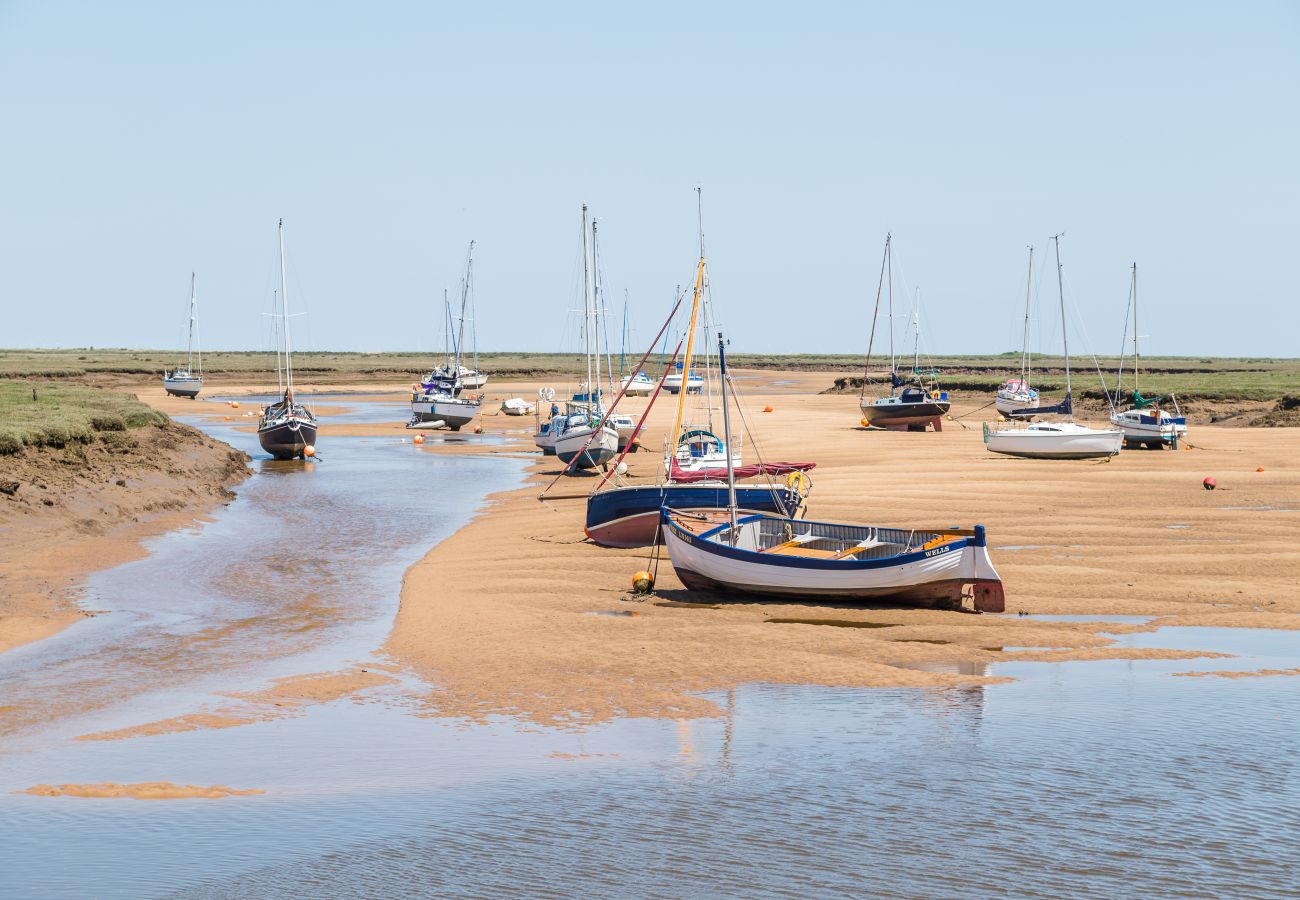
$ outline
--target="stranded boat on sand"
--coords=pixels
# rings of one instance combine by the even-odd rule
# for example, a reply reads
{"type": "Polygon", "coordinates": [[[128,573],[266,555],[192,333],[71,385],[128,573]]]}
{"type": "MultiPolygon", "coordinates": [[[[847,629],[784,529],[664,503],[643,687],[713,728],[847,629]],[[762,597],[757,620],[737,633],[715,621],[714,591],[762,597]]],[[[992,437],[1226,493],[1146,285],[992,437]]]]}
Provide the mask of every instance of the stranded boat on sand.
{"type": "Polygon", "coordinates": [[[280,378],[281,399],[263,409],[257,429],[259,442],[264,450],[277,459],[287,460],[306,457],[308,447],[314,448],[318,435],[317,420],[308,408],[295,400],[293,388],[293,374],[284,255],[283,224],[281,219],[278,228],[281,289],[279,302],[281,318],[280,328],[283,344],[277,360],[277,374],[280,378]]]}
{"type": "Polygon", "coordinates": [[[928,426],[937,431],[942,431],[942,417],[950,411],[949,394],[939,389],[937,382],[938,369],[920,367],[919,350],[919,293],[913,312],[914,344],[914,361],[910,379],[900,376],[894,349],[892,287],[892,234],[887,234],[872,322],[860,401],[860,407],[864,422],[871,427],[923,432],[928,426]],[[875,328],[879,315],[882,292],[886,287],[890,354],[889,393],[885,396],[867,397],[867,389],[871,379],[871,359],[875,328]]]}
{"type": "Polygon", "coordinates": [[[1012,422],[992,426],[986,422],[983,427],[985,447],[990,451],[1013,456],[1049,459],[1081,459],[1113,456],[1120,452],[1123,434],[1119,429],[1095,429],[1074,422],[1073,415],[1070,361],[1059,249],[1059,234],[1053,237],[1055,243],[1066,380],[1066,395],[1060,404],[1052,407],[1041,407],[1019,411],[1023,414],[1045,415],[1054,413],[1066,416],[1066,422],[1036,422],[1028,425],[1014,420],[1019,412],[1011,411],[1012,422]]]}
{"type": "Polygon", "coordinates": [[[201,390],[203,381],[201,347],[195,347],[199,344],[197,320],[197,302],[195,288],[195,273],[192,272],[188,330],[188,344],[186,365],[164,372],[164,387],[167,394],[192,399],[196,398],[201,390]]]}
{"type": "MultiPolygon", "coordinates": [[[[968,591],[978,612],[1002,612],[1005,605],[1002,583],[988,556],[984,527],[917,530],[803,521],[771,514],[740,515],[735,490],[735,466],[727,460],[729,500],[727,510],[704,513],[665,509],[661,511],[663,539],[677,576],[689,590],[728,591],[771,596],[857,600],[889,599],[926,605],[959,607],[968,591]]],[[[724,418],[729,418],[725,350],[719,334],[719,358],[722,375],[724,418]]]]}

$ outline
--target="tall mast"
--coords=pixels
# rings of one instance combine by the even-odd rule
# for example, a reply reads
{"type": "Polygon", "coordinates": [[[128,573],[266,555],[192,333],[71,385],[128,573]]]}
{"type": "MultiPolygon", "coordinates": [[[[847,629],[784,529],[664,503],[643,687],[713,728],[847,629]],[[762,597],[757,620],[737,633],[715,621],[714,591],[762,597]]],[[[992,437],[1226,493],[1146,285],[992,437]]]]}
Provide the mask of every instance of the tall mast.
{"type": "Polygon", "coordinates": [[[471,239],[469,253],[469,261],[467,265],[467,273],[466,277],[469,284],[471,335],[473,358],[473,367],[476,378],[479,368],[477,342],[477,327],[476,304],[473,288],[472,273],[472,254],[475,242],[471,239]]]}
{"type": "Polygon", "coordinates": [[[628,291],[625,287],[625,300],[623,310],[622,328],[621,332],[620,365],[619,373],[620,381],[625,375],[625,351],[628,334],[628,291]]]}
{"type": "Polygon", "coordinates": [[[671,433],[672,451],[675,455],[677,441],[680,436],[685,403],[688,394],[694,338],[704,281],[705,269],[704,240],[702,222],[702,189],[697,186],[698,217],[700,233],[700,256],[697,268],[697,274],[693,297],[692,310],[686,338],[686,349],[682,365],[682,383],[674,427],[671,433]]]}
{"type": "Polygon", "coordinates": [[[1025,309],[1022,332],[1021,380],[1027,384],[1028,370],[1028,333],[1030,318],[1030,303],[1032,286],[1033,258],[1034,249],[1031,244],[1029,248],[1029,258],[1027,280],[1025,309]]]}
{"type": "Polygon", "coordinates": [[[601,372],[600,331],[600,313],[601,302],[598,295],[599,273],[597,262],[597,221],[593,218],[591,225],[592,298],[593,347],[594,353],[594,381],[590,382],[588,392],[588,400],[595,404],[594,410],[600,410],[604,408],[599,404],[601,372]]]}
{"type": "Polygon", "coordinates": [[[288,299],[283,234],[283,221],[281,217],[278,228],[281,286],[280,290],[283,321],[283,342],[285,381],[284,382],[285,398],[292,401],[292,366],[288,299]]]}
{"type": "Polygon", "coordinates": [[[587,388],[587,399],[590,403],[593,380],[592,378],[591,333],[592,329],[590,301],[589,295],[590,289],[588,232],[587,221],[587,205],[582,204],[582,243],[583,265],[583,298],[584,308],[583,313],[584,351],[586,358],[587,388]]]}
{"type": "Polygon", "coordinates": [[[472,275],[472,254],[475,241],[471,240],[468,252],[465,273],[462,280],[462,294],[459,321],[455,346],[455,358],[451,377],[458,381],[463,351],[464,335],[467,306],[470,293],[470,282],[472,275]]]}
{"type": "Polygon", "coordinates": [[[1133,322],[1134,328],[1133,342],[1134,346],[1134,368],[1133,372],[1135,401],[1139,392],[1138,381],[1139,372],[1138,327],[1136,261],[1132,265],[1133,322]]]}
{"type": "Polygon", "coordinates": [[[1060,306],[1063,344],[1067,385],[1066,401],[1070,401],[1072,394],[1070,360],[1068,348],[1068,330],[1063,293],[1062,267],[1060,262],[1059,249],[1059,238],[1063,233],[1052,236],[1055,246],[1056,265],[1058,274],[1058,291],[1060,306]]]}
{"type": "Polygon", "coordinates": [[[191,293],[188,335],[187,362],[187,370],[190,374],[194,374],[195,370],[194,365],[194,336],[196,320],[196,310],[195,273],[192,271],[191,280],[191,293]]]}
{"type": "Polygon", "coordinates": [[[672,437],[674,452],[677,440],[680,436],[685,404],[688,390],[696,322],[700,303],[705,266],[705,260],[702,256],[698,262],[696,283],[694,290],[692,311],[687,333],[686,344],[686,350],[682,366],[682,387],[679,393],[679,402],[672,437]]]}
{"type": "Polygon", "coordinates": [[[919,367],[919,315],[920,291],[919,286],[915,289],[915,295],[913,316],[914,338],[914,363],[913,374],[915,375],[919,367]]]}
{"type": "Polygon", "coordinates": [[[453,358],[451,348],[453,321],[450,308],[448,288],[444,288],[444,303],[446,318],[444,334],[444,350],[446,357],[448,367],[451,366],[453,358]]]}
{"type": "MultiPolygon", "coordinates": [[[[894,341],[892,293],[892,233],[886,237],[886,257],[888,276],[888,309],[890,344],[890,363],[891,373],[896,373],[897,368],[894,341]]],[[[891,382],[891,392],[894,387],[891,382]]]]}
{"type": "Polygon", "coordinates": [[[725,344],[722,332],[718,331],[719,362],[721,383],[721,393],[725,437],[724,444],[724,453],[726,460],[728,491],[728,507],[731,530],[729,536],[732,543],[736,541],[737,513],[734,461],[731,449],[731,434],[728,395],[728,378],[725,359],[725,344]]]}

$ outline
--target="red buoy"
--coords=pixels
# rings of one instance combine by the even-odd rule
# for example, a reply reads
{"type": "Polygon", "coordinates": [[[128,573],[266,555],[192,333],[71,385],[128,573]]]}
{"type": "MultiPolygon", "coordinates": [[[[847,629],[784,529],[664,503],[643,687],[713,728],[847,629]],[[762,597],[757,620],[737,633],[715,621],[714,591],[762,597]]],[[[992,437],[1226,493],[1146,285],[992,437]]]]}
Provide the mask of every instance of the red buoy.
{"type": "Polygon", "coordinates": [[[1214,490],[1217,486],[1216,480],[1212,477],[1206,477],[1203,482],[1203,485],[1206,490],[1214,490]]]}

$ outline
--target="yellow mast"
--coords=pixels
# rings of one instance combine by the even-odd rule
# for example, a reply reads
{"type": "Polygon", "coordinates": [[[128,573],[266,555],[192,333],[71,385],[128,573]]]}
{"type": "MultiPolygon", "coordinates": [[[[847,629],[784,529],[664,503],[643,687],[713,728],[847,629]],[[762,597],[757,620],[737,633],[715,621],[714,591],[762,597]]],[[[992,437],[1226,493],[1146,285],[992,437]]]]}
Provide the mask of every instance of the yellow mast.
{"type": "Polygon", "coordinates": [[[683,365],[682,386],[679,396],[679,400],[670,453],[675,456],[678,441],[681,435],[681,427],[685,404],[689,388],[689,378],[695,329],[702,290],[703,278],[705,267],[705,257],[701,255],[697,271],[697,278],[694,291],[692,310],[683,365]]]}

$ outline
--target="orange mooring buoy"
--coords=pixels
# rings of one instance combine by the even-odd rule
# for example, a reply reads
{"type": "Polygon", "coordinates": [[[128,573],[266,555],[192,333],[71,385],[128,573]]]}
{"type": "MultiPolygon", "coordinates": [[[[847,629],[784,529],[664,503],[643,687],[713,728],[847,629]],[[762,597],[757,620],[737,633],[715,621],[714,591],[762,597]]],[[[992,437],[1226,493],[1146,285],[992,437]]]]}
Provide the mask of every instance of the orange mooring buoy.
{"type": "Polygon", "coordinates": [[[314,457],[316,453],[314,445],[308,445],[303,449],[304,457],[309,458],[314,457]]]}
{"type": "Polygon", "coordinates": [[[634,593],[647,593],[653,588],[654,580],[651,574],[646,571],[642,570],[634,573],[632,580],[632,585],[634,593]]]}
{"type": "Polygon", "coordinates": [[[1216,480],[1212,477],[1206,477],[1203,481],[1203,487],[1207,490],[1214,490],[1217,486],[1216,480]]]}
{"type": "Polygon", "coordinates": [[[763,413],[769,413],[773,412],[773,407],[770,405],[765,405],[763,409],[763,413]]]}
{"type": "Polygon", "coordinates": [[[1265,471],[1264,467],[1260,466],[1256,469],[1257,473],[1261,473],[1265,471]]]}
{"type": "Polygon", "coordinates": [[[416,434],[412,440],[414,444],[422,444],[424,441],[424,436],[420,434],[416,434]]]}

